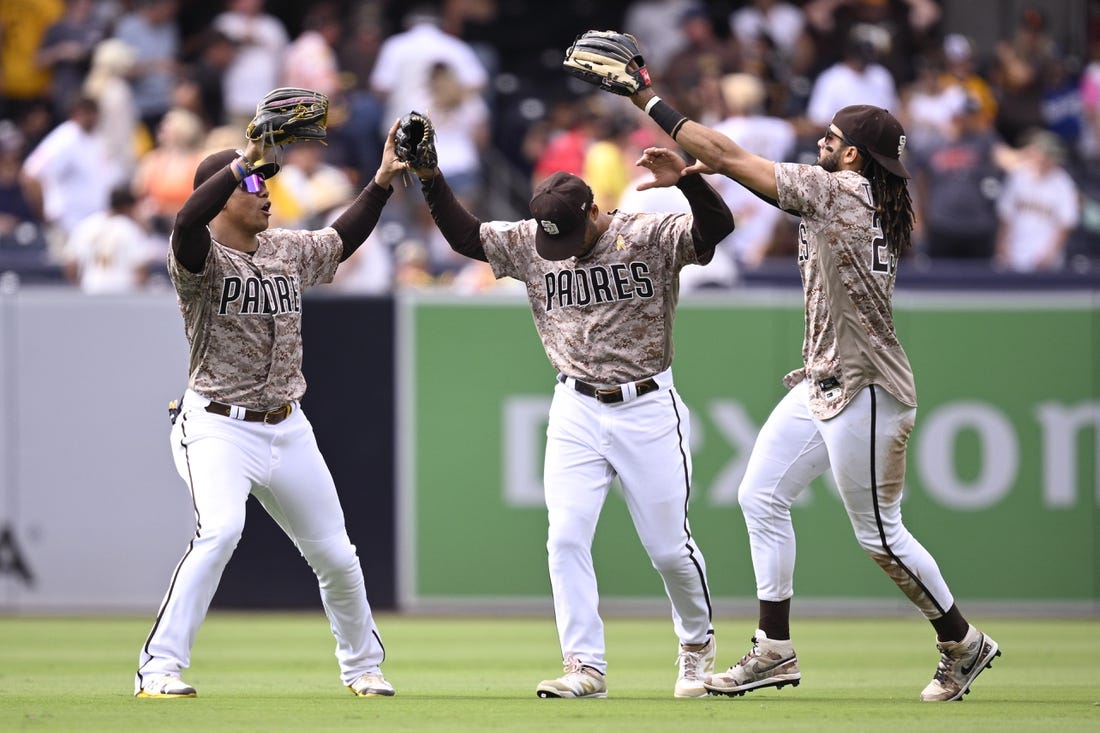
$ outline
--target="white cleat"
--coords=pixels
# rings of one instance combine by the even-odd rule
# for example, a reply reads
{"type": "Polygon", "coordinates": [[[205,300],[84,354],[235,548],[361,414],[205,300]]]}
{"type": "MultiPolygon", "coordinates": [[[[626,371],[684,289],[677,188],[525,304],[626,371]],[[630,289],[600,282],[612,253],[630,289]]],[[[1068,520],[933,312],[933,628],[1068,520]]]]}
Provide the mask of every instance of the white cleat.
{"type": "Polygon", "coordinates": [[[376,673],[366,673],[361,675],[352,682],[348,687],[357,697],[389,697],[395,695],[395,689],[390,683],[386,681],[381,672],[376,673]]]}
{"type": "Polygon", "coordinates": [[[168,699],[183,698],[195,698],[197,694],[195,688],[187,684],[178,675],[164,674],[142,676],[140,686],[135,693],[135,697],[142,698],[168,699]]]}
{"type": "Polygon", "coordinates": [[[605,676],[596,669],[584,665],[573,656],[565,658],[564,665],[565,674],[558,678],[540,682],[536,689],[537,696],[541,698],[607,698],[607,689],[605,676]]]}
{"type": "Polygon", "coordinates": [[[716,641],[712,633],[700,650],[689,650],[682,645],[677,661],[679,672],[674,691],[674,696],[678,698],[687,698],[704,697],[708,695],[708,691],[704,686],[704,681],[714,673],[716,654],[716,641]]]}

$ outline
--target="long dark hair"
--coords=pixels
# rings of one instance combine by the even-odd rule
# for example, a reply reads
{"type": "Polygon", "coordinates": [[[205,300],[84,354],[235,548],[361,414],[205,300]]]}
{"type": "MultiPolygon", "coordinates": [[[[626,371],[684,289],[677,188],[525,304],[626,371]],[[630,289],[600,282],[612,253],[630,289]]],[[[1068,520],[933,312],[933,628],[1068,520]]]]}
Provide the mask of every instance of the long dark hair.
{"type": "Polygon", "coordinates": [[[867,154],[862,174],[871,182],[872,195],[885,237],[892,253],[898,256],[911,246],[911,235],[914,224],[914,213],[906,179],[895,175],[889,172],[867,154]]]}

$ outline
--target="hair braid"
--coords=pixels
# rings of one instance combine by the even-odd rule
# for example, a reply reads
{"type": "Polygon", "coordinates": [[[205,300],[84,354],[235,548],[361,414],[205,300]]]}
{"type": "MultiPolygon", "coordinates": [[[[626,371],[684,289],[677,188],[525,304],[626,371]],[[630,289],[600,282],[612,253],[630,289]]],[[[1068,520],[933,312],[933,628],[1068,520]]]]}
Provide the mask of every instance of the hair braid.
{"type": "Polygon", "coordinates": [[[870,181],[877,213],[879,214],[884,235],[892,254],[899,255],[911,246],[911,235],[914,224],[914,213],[906,179],[892,174],[868,156],[869,161],[862,172],[870,181]]]}

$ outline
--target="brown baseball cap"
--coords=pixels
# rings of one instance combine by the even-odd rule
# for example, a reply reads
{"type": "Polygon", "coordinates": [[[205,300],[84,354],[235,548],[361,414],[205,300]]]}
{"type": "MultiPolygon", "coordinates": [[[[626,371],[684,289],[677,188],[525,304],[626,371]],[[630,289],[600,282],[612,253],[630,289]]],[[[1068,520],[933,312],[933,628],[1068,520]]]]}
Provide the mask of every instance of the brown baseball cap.
{"type": "Polygon", "coordinates": [[[535,239],[536,251],[543,258],[549,260],[563,260],[578,254],[583,246],[587,220],[594,197],[592,190],[582,179],[568,172],[558,171],[547,177],[537,185],[529,205],[531,213],[537,224],[535,239]]]}
{"type": "MultiPolygon", "coordinates": [[[[193,187],[196,189],[218,171],[229,165],[232,161],[241,156],[241,153],[235,150],[223,150],[209,155],[200,162],[194,174],[193,187]]],[[[273,162],[267,162],[253,168],[253,172],[261,174],[266,181],[271,178],[280,171],[280,166],[273,162]]]]}
{"type": "Polygon", "coordinates": [[[866,152],[889,172],[904,179],[911,177],[900,159],[906,143],[906,136],[900,123],[885,109],[870,105],[853,105],[842,108],[835,114],[832,122],[843,134],[845,138],[861,150],[866,152]]]}

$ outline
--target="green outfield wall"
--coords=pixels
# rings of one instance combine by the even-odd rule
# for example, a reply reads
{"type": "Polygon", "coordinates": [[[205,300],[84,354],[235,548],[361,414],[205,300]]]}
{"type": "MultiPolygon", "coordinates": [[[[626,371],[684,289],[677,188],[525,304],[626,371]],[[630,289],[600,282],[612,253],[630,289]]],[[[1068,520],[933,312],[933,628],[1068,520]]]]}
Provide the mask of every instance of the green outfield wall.
{"type": "MultiPolygon", "coordinates": [[[[907,525],[936,558],[960,600],[1014,603],[1058,603],[1094,609],[1100,606],[1100,479],[1097,469],[1100,418],[1098,302],[1091,296],[965,295],[899,294],[894,318],[916,372],[919,412],[910,447],[904,513],[907,525]]],[[[491,599],[531,600],[548,598],[541,476],[546,418],[555,376],[543,353],[525,299],[412,297],[399,302],[400,384],[399,597],[403,606],[491,599]]],[[[801,299],[778,291],[717,300],[684,300],[676,323],[674,371],[677,388],[692,411],[694,474],[690,524],[707,560],[713,595],[719,599],[755,598],[747,538],[735,493],[756,432],[782,394],[781,376],[799,364],[802,332],[801,299]]],[[[796,593],[799,599],[900,601],[900,593],[858,547],[830,481],[819,478],[793,510],[798,539],[796,593]]],[[[662,585],[643,552],[616,487],[604,508],[594,547],[602,598],[661,599],[662,585]]]]}

